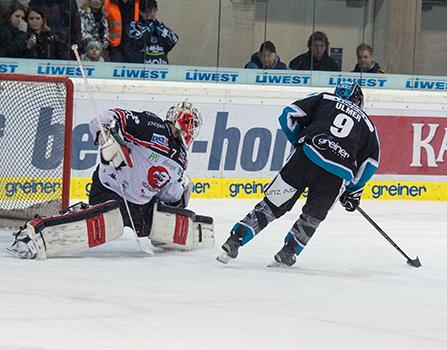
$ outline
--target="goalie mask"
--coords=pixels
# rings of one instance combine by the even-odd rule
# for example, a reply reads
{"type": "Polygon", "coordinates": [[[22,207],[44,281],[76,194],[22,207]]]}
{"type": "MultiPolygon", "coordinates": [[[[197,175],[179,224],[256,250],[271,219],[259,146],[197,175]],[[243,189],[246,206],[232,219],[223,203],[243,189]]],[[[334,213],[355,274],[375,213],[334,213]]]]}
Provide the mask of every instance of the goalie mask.
{"type": "Polygon", "coordinates": [[[197,108],[193,107],[191,103],[184,101],[184,102],[176,104],[169,109],[166,116],[166,120],[171,122],[179,131],[182,142],[188,149],[194,139],[198,136],[202,123],[202,119],[199,111],[197,108]]]}
{"type": "Polygon", "coordinates": [[[354,82],[350,82],[346,81],[347,82],[342,82],[338,84],[334,92],[334,94],[342,98],[349,100],[360,107],[361,108],[363,107],[363,103],[364,97],[363,93],[358,83],[354,82]]]}

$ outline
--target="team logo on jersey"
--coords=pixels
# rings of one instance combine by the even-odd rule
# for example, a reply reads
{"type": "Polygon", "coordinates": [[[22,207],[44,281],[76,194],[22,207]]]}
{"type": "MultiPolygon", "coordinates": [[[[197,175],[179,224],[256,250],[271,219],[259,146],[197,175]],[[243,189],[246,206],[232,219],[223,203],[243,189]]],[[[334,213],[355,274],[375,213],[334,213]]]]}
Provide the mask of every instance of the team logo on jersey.
{"type": "Polygon", "coordinates": [[[167,147],[169,146],[168,139],[167,137],[163,135],[153,133],[155,134],[152,135],[151,142],[162,146],[167,147]]]}
{"type": "Polygon", "coordinates": [[[154,166],[148,169],[148,182],[151,187],[159,190],[161,189],[168,184],[171,178],[167,169],[161,166],[154,166]]]}
{"type": "Polygon", "coordinates": [[[325,134],[321,134],[314,136],[312,139],[312,144],[318,149],[323,151],[328,149],[330,150],[339,157],[344,160],[350,157],[349,153],[343,148],[335,141],[333,141],[333,137],[325,134]]]}

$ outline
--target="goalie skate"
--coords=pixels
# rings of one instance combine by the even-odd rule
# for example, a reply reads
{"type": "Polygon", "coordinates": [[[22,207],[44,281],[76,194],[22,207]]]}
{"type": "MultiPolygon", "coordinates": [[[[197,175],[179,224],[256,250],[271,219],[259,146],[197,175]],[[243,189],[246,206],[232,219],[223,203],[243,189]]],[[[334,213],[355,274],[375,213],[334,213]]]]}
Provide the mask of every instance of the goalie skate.
{"type": "Polygon", "coordinates": [[[5,252],[17,258],[24,259],[33,259],[38,257],[40,250],[38,245],[34,238],[28,235],[26,226],[24,226],[15,234],[15,240],[11,247],[5,248],[5,252]]]}

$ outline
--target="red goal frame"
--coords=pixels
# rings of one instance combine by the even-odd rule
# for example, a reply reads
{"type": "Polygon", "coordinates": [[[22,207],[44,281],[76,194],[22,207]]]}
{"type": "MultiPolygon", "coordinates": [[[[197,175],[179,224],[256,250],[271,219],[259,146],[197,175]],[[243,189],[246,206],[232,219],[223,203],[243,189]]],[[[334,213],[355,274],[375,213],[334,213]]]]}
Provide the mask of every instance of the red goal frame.
{"type": "Polygon", "coordinates": [[[36,75],[14,74],[0,74],[0,80],[11,81],[36,82],[44,83],[46,82],[64,84],[66,89],[65,106],[64,144],[63,170],[62,181],[62,187],[61,210],[64,210],[69,207],[70,197],[71,164],[72,146],[72,128],[74,104],[74,86],[72,81],[66,77],[56,76],[36,75]]]}

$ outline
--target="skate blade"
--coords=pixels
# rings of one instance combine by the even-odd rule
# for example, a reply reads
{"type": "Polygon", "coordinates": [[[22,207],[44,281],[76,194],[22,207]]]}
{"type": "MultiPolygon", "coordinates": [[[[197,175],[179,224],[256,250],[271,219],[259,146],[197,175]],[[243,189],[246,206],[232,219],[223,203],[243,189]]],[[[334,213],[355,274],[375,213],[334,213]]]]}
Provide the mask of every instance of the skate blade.
{"type": "Polygon", "coordinates": [[[279,262],[275,260],[272,261],[272,262],[267,265],[267,267],[272,268],[290,268],[292,267],[285,264],[279,262]]]}
{"type": "Polygon", "coordinates": [[[226,253],[222,253],[222,254],[216,257],[216,260],[224,264],[226,264],[232,260],[234,259],[232,258],[226,253]]]}
{"type": "Polygon", "coordinates": [[[24,259],[24,256],[20,254],[16,251],[10,248],[5,248],[4,251],[12,256],[17,258],[24,259]]]}

